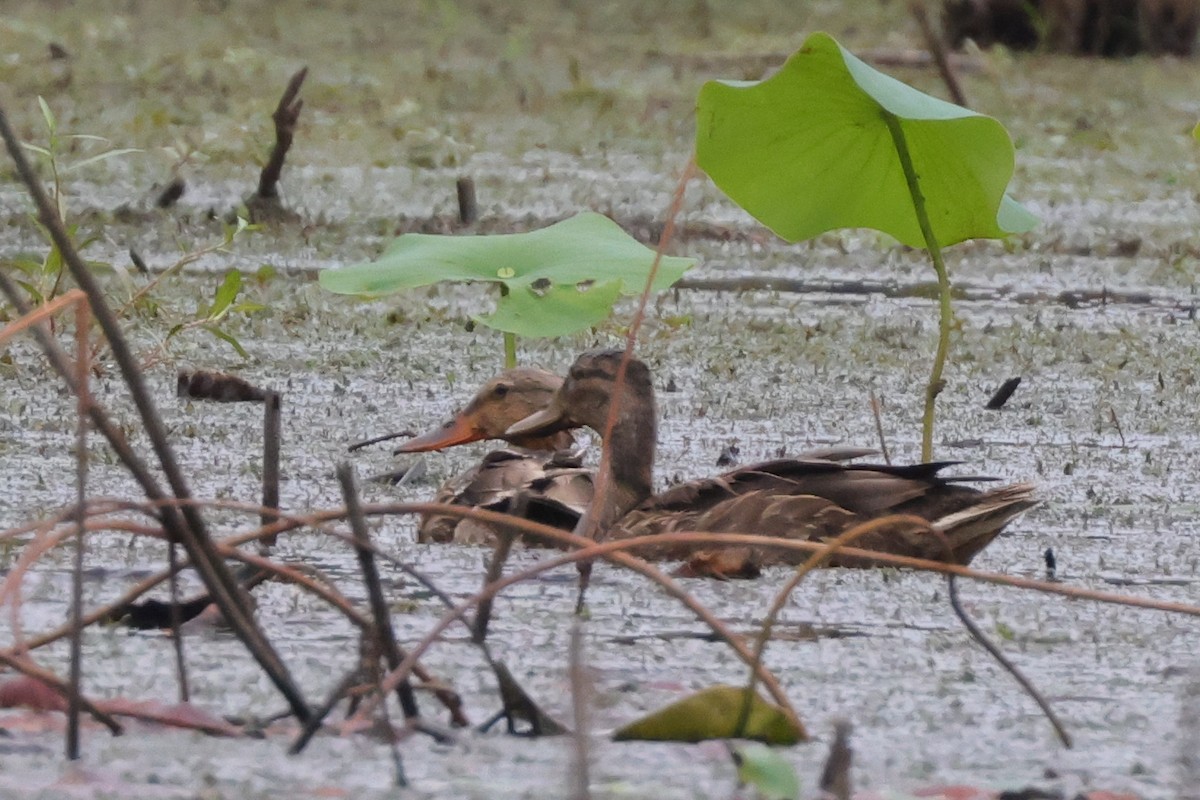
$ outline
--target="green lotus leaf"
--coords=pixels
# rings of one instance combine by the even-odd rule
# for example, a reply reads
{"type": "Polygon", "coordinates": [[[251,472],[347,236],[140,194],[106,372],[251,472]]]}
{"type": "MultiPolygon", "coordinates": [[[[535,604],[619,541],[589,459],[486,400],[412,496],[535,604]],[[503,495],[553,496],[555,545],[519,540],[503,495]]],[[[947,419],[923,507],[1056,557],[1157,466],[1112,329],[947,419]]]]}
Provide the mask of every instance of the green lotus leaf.
{"type": "MultiPolygon", "coordinates": [[[[336,293],[376,296],[444,281],[474,281],[500,283],[508,293],[498,299],[495,313],[478,317],[481,324],[526,336],[555,336],[590,327],[606,317],[618,294],[636,295],[644,288],[655,253],[625,233],[616,223],[601,214],[586,212],[547,227],[526,233],[477,236],[403,235],[390,243],[378,260],[339,269],[323,270],[318,278],[323,288],[336,293]],[[579,284],[594,284],[588,291],[579,291],[579,284]],[[604,299],[607,303],[601,315],[599,303],[604,299]]],[[[652,288],[656,290],[667,288],[695,263],[694,259],[663,256],[652,288]]]]}
{"type": "Polygon", "coordinates": [[[884,231],[910,247],[926,247],[888,118],[898,123],[917,174],[935,238],[943,246],[972,238],[994,238],[1031,229],[1037,219],[1005,194],[1014,166],[1014,149],[1006,129],[994,119],[925,94],[868,66],[825,33],[812,34],[776,75],[759,82],[710,81],[703,86],[698,99],[696,145],[697,163],[730,198],[786,240],[799,241],[836,228],[861,227],[884,231]]]}
{"type": "Polygon", "coordinates": [[[492,328],[526,337],[552,337],[599,324],[609,316],[614,303],[622,291],[622,281],[612,281],[594,285],[557,285],[540,292],[531,286],[521,286],[511,290],[508,295],[500,298],[495,313],[474,317],[477,321],[492,328]]]}

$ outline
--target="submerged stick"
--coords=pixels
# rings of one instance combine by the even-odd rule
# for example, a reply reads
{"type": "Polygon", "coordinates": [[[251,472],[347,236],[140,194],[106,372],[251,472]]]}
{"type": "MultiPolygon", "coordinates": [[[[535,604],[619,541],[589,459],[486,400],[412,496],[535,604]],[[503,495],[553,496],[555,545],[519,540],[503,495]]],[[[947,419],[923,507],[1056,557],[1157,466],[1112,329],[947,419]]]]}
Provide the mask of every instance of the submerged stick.
{"type": "MultiPolygon", "coordinates": [[[[281,427],[281,394],[273,390],[268,390],[263,400],[264,406],[262,504],[265,508],[278,510],[280,506],[280,456],[282,432],[281,427]]],[[[277,514],[265,512],[260,516],[261,525],[265,526],[270,524],[278,518],[277,514]]],[[[274,540],[264,540],[268,546],[273,545],[274,540]]]]}
{"type": "Polygon", "coordinates": [[[874,420],[877,436],[880,442],[880,450],[886,464],[891,464],[890,456],[882,423],[881,404],[874,390],[870,390],[870,405],[874,420]]]}

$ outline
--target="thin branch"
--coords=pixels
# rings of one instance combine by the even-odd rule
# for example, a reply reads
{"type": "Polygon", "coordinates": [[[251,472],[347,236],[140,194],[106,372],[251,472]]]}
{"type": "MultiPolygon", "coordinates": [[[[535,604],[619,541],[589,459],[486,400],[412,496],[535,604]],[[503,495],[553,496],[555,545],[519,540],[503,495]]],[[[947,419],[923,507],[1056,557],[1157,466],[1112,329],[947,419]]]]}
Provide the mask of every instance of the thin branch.
{"type": "MultiPolygon", "coordinates": [[[[398,666],[403,657],[396,640],[387,603],[384,597],[369,535],[361,508],[357,485],[352,466],[344,461],[337,467],[337,476],[346,503],[347,513],[355,542],[355,547],[370,605],[378,651],[393,669],[398,666]]],[[[418,717],[419,712],[411,684],[403,680],[397,687],[397,695],[406,720],[418,717]]]]}
{"type": "Polygon", "coordinates": [[[82,592],[85,540],[84,532],[87,519],[86,499],[88,470],[87,441],[88,422],[87,409],[90,402],[90,360],[89,335],[91,321],[85,297],[78,297],[75,310],[77,404],[76,439],[76,530],[70,615],[73,630],[70,647],[68,722],[66,736],[66,752],[68,760],[76,760],[81,756],[79,729],[81,705],[82,656],[82,592]]]}
{"type": "Polygon", "coordinates": [[[1015,664],[1011,662],[995,644],[991,642],[968,614],[962,605],[958,593],[957,576],[952,574],[947,576],[948,592],[951,605],[956,615],[972,636],[1018,683],[1022,688],[1037,704],[1051,724],[1063,745],[1068,749],[1072,747],[1072,738],[1045,698],[1015,664]]]}

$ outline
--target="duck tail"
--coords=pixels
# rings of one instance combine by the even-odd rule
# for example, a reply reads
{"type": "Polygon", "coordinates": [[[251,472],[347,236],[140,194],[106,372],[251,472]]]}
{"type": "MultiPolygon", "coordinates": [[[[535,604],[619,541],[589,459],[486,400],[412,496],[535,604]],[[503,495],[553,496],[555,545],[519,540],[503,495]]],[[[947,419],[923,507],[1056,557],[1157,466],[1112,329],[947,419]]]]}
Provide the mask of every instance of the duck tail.
{"type": "Polygon", "coordinates": [[[955,562],[965,565],[977,554],[995,539],[1007,523],[1020,514],[1041,502],[1035,495],[1035,487],[1028,483],[1019,483],[984,492],[974,497],[970,505],[932,521],[932,526],[943,533],[953,549],[955,562]]]}

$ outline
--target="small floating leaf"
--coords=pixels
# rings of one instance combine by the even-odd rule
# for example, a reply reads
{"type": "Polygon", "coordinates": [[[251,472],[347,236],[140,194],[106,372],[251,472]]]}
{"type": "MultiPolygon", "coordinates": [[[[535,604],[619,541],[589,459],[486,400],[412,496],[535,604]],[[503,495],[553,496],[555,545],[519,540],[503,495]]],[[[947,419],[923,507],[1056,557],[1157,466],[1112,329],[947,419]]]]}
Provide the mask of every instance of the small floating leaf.
{"type": "Polygon", "coordinates": [[[798,800],[800,793],[800,782],[793,766],[776,751],[761,743],[745,743],[730,748],[731,755],[735,763],[740,784],[753,787],[761,800],[798,800]]]}
{"type": "Polygon", "coordinates": [[[696,144],[697,162],[728,196],[782,237],[795,242],[836,228],[862,227],[885,231],[906,245],[924,248],[925,242],[887,120],[891,117],[900,125],[917,174],[936,240],[942,246],[973,238],[994,238],[1031,229],[1037,219],[1004,193],[1014,168],[1014,148],[1005,128],[996,120],[923,93],[868,66],[825,33],[811,35],[776,75],[760,82],[710,81],[703,86],[698,99],[696,144]]]}
{"type": "Polygon", "coordinates": [[[706,689],[669,705],[619,729],[614,734],[614,740],[639,740],[696,742],[708,739],[737,738],[752,739],[775,745],[792,745],[802,740],[803,734],[797,723],[779,708],[755,694],[751,701],[751,709],[744,728],[740,731],[736,729],[746,695],[746,686],[717,685],[706,689]]]}

